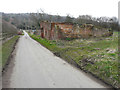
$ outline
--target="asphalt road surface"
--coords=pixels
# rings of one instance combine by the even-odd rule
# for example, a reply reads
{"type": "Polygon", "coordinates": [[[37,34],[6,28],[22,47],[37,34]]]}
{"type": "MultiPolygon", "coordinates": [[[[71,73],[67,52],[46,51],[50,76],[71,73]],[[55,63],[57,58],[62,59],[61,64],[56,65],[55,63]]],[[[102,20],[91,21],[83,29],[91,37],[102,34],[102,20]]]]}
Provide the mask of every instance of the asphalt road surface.
{"type": "Polygon", "coordinates": [[[16,50],[14,51],[15,55],[14,56],[14,61],[13,59],[8,67],[8,69],[3,77],[3,88],[105,88],[106,86],[102,84],[98,81],[90,77],[78,69],[70,65],[66,62],[58,57],[57,57],[51,53],[51,52],[34,40],[30,38],[28,34],[25,32],[24,31],[25,35],[23,36],[21,36],[16,46],[16,50]]]}

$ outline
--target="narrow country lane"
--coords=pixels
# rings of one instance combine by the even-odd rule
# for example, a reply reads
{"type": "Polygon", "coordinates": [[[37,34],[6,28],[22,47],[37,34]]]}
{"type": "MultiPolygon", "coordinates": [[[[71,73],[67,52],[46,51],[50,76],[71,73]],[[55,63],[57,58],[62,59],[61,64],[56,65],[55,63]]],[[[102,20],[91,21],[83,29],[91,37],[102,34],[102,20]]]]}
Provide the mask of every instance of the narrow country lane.
{"type": "Polygon", "coordinates": [[[29,37],[29,36],[24,30],[25,35],[20,37],[20,38],[17,44],[14,59],[12,63],[14,63],[12,67],[10,67],[14,69],[10,70],[9,71],[9,67],[3,78],[3,88],[105,88],[105,86],[104,85],[89,77],[84,73],[76,68],[68,64],[68,63],[52,54],[52,53],[37,42],[29,37]],[[8,75],[10,76],[8,79],[8,75]]]}

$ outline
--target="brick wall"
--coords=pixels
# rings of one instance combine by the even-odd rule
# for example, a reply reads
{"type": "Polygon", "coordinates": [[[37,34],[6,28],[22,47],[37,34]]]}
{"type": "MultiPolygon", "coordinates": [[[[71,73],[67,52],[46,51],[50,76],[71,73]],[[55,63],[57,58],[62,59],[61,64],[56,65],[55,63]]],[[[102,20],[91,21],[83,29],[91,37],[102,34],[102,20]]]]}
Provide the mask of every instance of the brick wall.
{"type": "Polygon", "coordinates": [[[41,37],[44,38],[51,40],[54,40],[68,38],[79,38],[83,37],[84,38],[92,36],[96,36],[100,37],[98,36],[103,36],[103,34],[108,33],[109,33],[107,29],[103,29],[103,30],[95,28],[94,27],[92,24],[86,24],[80,25],[82,26],[77,25],[62,23],[55,23],[45,22],[41,22],[40,27],[41,25],[41,37]]]}

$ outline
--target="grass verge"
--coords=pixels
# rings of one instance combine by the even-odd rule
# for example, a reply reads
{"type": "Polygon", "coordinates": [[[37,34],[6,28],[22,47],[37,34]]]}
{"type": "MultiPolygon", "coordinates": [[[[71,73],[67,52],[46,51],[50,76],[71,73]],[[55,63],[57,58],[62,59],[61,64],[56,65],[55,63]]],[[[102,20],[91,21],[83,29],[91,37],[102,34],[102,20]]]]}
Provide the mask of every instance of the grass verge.
{"type": "Polygon", "coordinates": [[[2,53],[1,51],[2,55],[2,67],[4,67],[12,52],[15,44],[19,37],[20,36],[14,36],[14,37],[3,44],[2,45],[2,53]]]}

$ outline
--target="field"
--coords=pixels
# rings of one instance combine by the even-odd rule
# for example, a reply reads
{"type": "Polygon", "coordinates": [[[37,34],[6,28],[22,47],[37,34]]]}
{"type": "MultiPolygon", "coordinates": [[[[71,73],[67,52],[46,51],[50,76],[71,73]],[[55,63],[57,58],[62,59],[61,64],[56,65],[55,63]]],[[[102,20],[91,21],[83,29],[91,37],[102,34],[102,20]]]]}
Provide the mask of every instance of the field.
{"type": "Polygon", "coordinates": [[[32,35],[29,34],[32,38],[39,42],[44,46],[50,50],[56,55],[62,58],[68,62],[70,63],[74,62],[82,69],[94,75],[108,83],[112,85],[113,87],[117,88],[119,87],[120,89],[120,77],[118,71],[119,73],[118,64],[119,66],[118,57],[118,32],[114,32],[113,36],[107,37],[95,38],[83,39],[65,40],[57,40],[55,41],[51,40],[51,41],[44,39],[43,40],[40,36],[32,35]]]}

